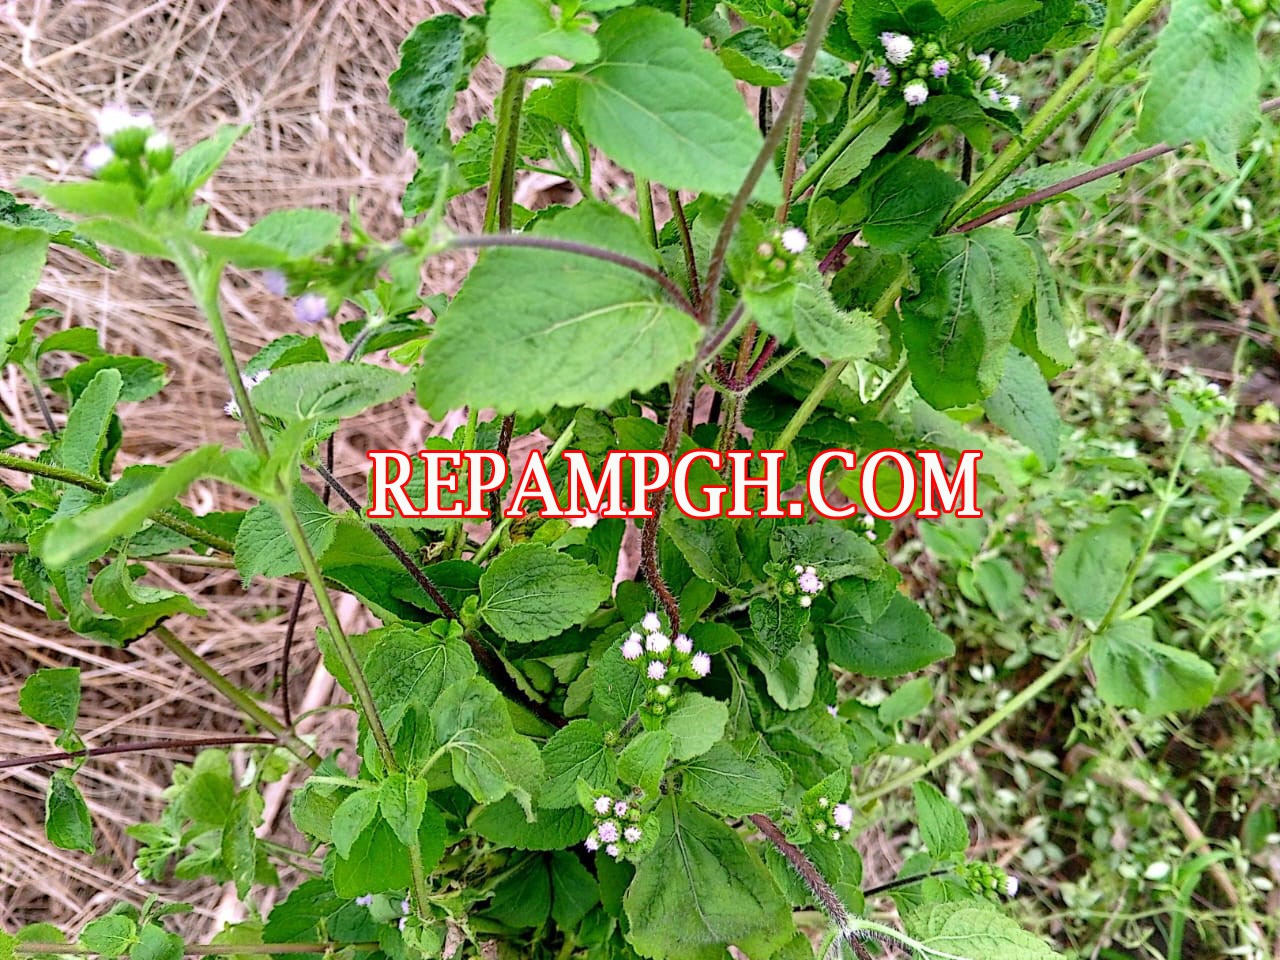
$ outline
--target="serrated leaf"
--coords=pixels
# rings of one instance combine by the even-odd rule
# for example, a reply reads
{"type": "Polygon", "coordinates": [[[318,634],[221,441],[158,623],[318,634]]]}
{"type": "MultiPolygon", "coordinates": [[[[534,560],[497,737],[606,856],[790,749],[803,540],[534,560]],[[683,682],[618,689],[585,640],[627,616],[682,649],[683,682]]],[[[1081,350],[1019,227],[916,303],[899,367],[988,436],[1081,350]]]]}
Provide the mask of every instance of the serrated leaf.
{"type": "Polygon", "coordinates": [[[596,791],[611,791],[617,784],[617,763],[613,749],[604,745],[604,730],[592,720],[578,718],[559,730],[547,742],[541,751],[546,780],[540,795],[540,806],[553,809],[578,805],[577,784],[580,779],[596,791]]]}
{"type": "Polygon", "coordinates": [[[90,854],[94,852],[91,820],[87,806],[82,795],[72,780],[73,771],[69,768],[60,768],[51,775],[46,796],[45,821],[46,836],[53,845],[61,849],[79,851],[90,854]]]}
{"type": "Polygon", "coordinates": [[[728,590],[736,591],[742,588],[743,562],[741,550],[737,542],[735,524],[727,519],[694,520],[674,511],[667,511],[661,522],[661,529],[672,541],[698,577],[728,590]]]}
{"type": "Polygon", "coordinates": [[[742,817],[758,813],[771,813],[780,808],[787,783],[781,766],[762,756],[747,758],[727,743],[718,743],[707,752],[683,765],[681,769],[682,797],[721,816],[742,817]]]}
{"type": "Polygon", "coordinates": [[[951,854],[963,853],[968,847],[970,839],[962,812],[934,786],[926,781],[917,781],[911,786],[917,813],[917,824],[923,841],[931,856],[941,861],[951,854]]]}
{"type": "Polygon", "coordinates": [[[867,676],[886,678],[904,675],[953,654],[955,650],[953,642],[934,627],[927,613],[911,599],[896,592],[879,618],[870,622],[859,613],[857,598],[844,592],[840,583],[833,590],[837,603],[828,622],[822,626],[829,656],[833,662],[853,672],[867,676]]]}
{"type": "Polygon", "coordinates": [[[22,713],[35,722],[61,730],[73,730],[76,723],[81,694],[79,668],[47,668],[38,670],[26,679],[19,695],[19,707],[22,713]]]}
{"type": "Polygon", "coordinates": [[[428,784],[422,779],[407,777],[402,773],[393,773],[384,780],[379,791],[379,806],[382,816],[402,843],[409,845],[419,833],[428,803],[428,784]]]}
{"type": "Polygon", "coordinates": [[[951,956],[973,960],[1061,960],[1061,956],[1036,936],[1022,929],[1016,921],[1002,913],[993,905],[976,898],[957,901],[928,904],[916,910],[909,911],[904,918],[909,932],[926,945],[951,956]]]}
{"type": "Polygon", "coordinates": [[[409,376],[383,368],[357,362],[315,363],[308,362],[289,365],[273,372],[271,376],[253,388],[252,402],[259,412],[287,420],[340,419],[353,416],[369,408],[398,398],[410,388],[409,376]]]}
{"type": "Polygon", "coordinates": [[[182,960],[185,944],[181,937],[165,930],[155,923],[147,923],[141,929],[138,942],[133,945],[129,952],[130,960],[182,960]]]}
{"type": "Polygon", "coordinates": [[[520,544],[504,552],[487,567],[480,581],[480,615],[502,637],[515,643],[532,643],[555,635],[585,619],[610,593],[611,584],[590,565],[541,544],[520,544]]]}
{"type": "MultiPolygon", "coordinates": [[[[260,503],[248,511],[238,528],[235,543],[235,565],[246,586],[256,576],[275,578],[302,572],[302,562],[276,507],[269,503],[260,503]]],[[[338,519],[308,486],[300,483],[292,491],[291,502],[313,554],[318,557],[323,555],[336,537],[338,519]]]]}
{"type": "Polygon", "coordinates": [[[695,692],[682,694],[678,703],[666,716],[663,728],[671,737],[672,744],[671,749],[673,760],[689,760],[704,753],[722,738],[728,719],[728,710],[724,702],[695,692]]]}
{"type": "Polygon", "coordinates": [[[500,66],[511,68],[547,57],[557,57],[576,63],[591,62],[599,56],[599,47],[594,37],[584,29],[586,23],[576,19],[566,24],[548,0],[495,0],[490,6],[486,32],[489,54],[500,66]]]}
{"type": "Polygon", "coordinates": [[[1024,354],[1010,348],[999,386],[983,405],[988,419],[1034,453],[1046,469],[1051,469],[1057,463],[1061,421],[1047,385],[1036,363],[1024,354]]]}
{"type": "Polygon", "coordinates": [[[373,696],[387,729],[393,733],[412,704],[434,704],[444,689],[476,675],[476,665],[470,650],[462,638],[452,633],[440,637],[426,631],[413,632],[402,627],[392,626],[376,631],[377,639],[364,664],[373,696]]]}
{"type": "Polygon", "coordinates": [[[1065,544],[1054,565],[1052,582],[1054,591],[1072,614],[1089,620],[1098,621],[1107,613],[1124,581],[1127,569],[1134,556],[1133,540],[1126,526],[1116,518],[1109,522],[1093,524],[1072,536],[1065,544]]]}
{"type": "Polygon", "coordinates": [[[656,794],[665,771],[666,765],[671,756],[672,740],[671,734],[664,730],[649,730],[640,732],[627,746],[618,757],[618,773],[623,781],[639,787],[650,795],[656,794]]]}
{"type": "Polygon", "coordinates": [[[212,176],[238,140],[250,127],[246,125],[221,125],[213,136],[199,142],[176,157],[169,174],[179,185],[185,194],[189,196],[212,176]]]}
{"type": "Polygon", "coordinates": [[[369,788],[356,790],[343,799],[334,813],[332,827],[332,844],[339,857],[345,860],[350,858],[353,845],[360,836],[373,822],[378,815],[379,803],[379,794],[377,790],[369,788]]]}
{"type": "Polygon", "coordinates": [[[519,850],[555,850],[571,847],[586,838],[594,823],[590,814],[579,806],[553,810],[534,806],[535,819],[531,822],[526,820],[526,815],[514,798],[509,797],[484,807],[471,825],[479,835],[492,842],[519,850]]]}
{"type": "Polygon", "coordinates": [[[80,945],[105,957],[112,958],[124,955],[136,941],[138,933],[136,921],[132,917],[121,914],[113,914],[98,918],[87,923],[81,931],[79,938],[80,945]]]}
{"type": "Polygon", "coordinates": [[[0,363],[6,358],[10,347],[18,335],[20,326],[30,304],[30,297],[39,282],[44,267],[49,239],[48,233],[36,227],[16,227],[0,220],[0,275],[6,279],[0,287],[0,363]]]}
{"type": "Polygon", "coordinates": [[[848,577],[878,580],[885,568],[885,563],[878,550],[865,538],[835,522],[820,521],[812,523],[777,527],[769,541],[770,558],[782,563],[814,566],[820,578],[829,583],[848,577]]]}
{"type": "Polygon", "coordinates": [[[1097,676],[1097,690],[1100,698],[1111,706],[1134,708],[1148,716],[1158,716],[1188,710],[1197,710],[1209,705],[1217,685],[1217,675],[1212,665],[1193,653],[1154,640],[1154,624],[1148,617],[1140,618],[1117,622],[1094,638],[1090,647],[1090,658],[1097,676]]]}
{"type": "MultiPolygon", "coordinates": [[[[710,51],[704,49],[701,36],[671,15],[648,7],[622,10],[606,18],[596,35],[600,48],[599,60],[580,72],[579,117],[588,139],[622,167],[671,188],[730,195],[737,191],[761,146],[760,136],[729,73],[710,51]]],[[[780,184],[771,166],[766,169],[755,198],[768,203],[780,202],[780,184]]]]}
{"type": "MultiPolygon", "coordinates": [[[[666,302],[657,283],[629,269],[573,254],[531,249],[494,249],[480,257],[425,348],[417,385],[418,402],[435,416],[460,406],[494,407],[500,413],[546,411],[555,406],[602,408],[630,391],[645,391],[668,379],[679,364],[691,358],[700,334],[696,320],[666,302]]],[[[602,204],[584,202],[555,216],[538,218],[530,233],[599,246],[655,266],[654,254],[632,219],[602,204]]]]}
{"type": "Polygon", "coordinates": [[[913,157],[904,157],[897,160],[871,187],[866,201],[867,211],[861,226],[863,236],[871,247],[892,253],[906,253],[930,237],[941,223],[952,203],[963,192],[964,186],[935,163],[913,157]]]}

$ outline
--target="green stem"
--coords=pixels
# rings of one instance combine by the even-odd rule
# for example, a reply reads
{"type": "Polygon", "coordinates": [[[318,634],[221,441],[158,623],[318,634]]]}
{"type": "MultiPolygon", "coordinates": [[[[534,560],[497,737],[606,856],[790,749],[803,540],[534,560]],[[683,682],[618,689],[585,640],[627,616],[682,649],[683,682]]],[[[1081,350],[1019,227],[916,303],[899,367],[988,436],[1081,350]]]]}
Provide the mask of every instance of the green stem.
{"type": "Polygon", "coordinates": [[[652,247],[656,250],[659,245],[650,180],[636,175],[634,179],[634,184],[639,218],[647,239],[652,247]]]}
{"type": "Polygon", "coordinates": [[[249,694],[227,678],[211,664],[183,642],[180,638],[165,626],[161,625],[154,628],[152,632],[160,641],[162,645],[230,701],[243,713],[261,727],[280,739],[304,762],[313,768],[318,766],[321,759],[315,751],[267,711],[249,694]]]}
{"type": "MultiPolygon", "coordinates": [[[[375,942],[361,943],[297,943],[261,944],[184,944],[182,954],[194,956],[280,955],[295,954],[325,954],[350,948],[356,951],[377,951],[380,945],[375,942]]],[[[17,942],[12,947],[16,956],[74,955],[79,956],[100,956],[103,952],[73,943],[37,942],[17,942]]]]}
{"type": "Polygon", "coordinates": [[[504,184],[507,180],[508,155],[511,150],[512,137],[519,138],[514,129],[513,118],[518,118],[516,103],[522,96],[525,79],[530,73],[519,68],[506,70],[496,104],[496,125],[493,155],[494,161],[491,166],[483,225],[484,232],[491,232],[498,228],[504,184]]]}
{"type": "Polygon", "coordinates": [[[1140,0],[1117,27],[1095,47],[1068,76],[1028,122],[1021,133],[970,186],[952,207],[943,225],[943,229],[950,229],[971,209],[984,199],[1036,150],[1070,114],[1068,108],[1094,79],[1100,49],[1113,48],[1146,22],[1162,4],[1164,0],[1140,0]]]}
{"type": "MultiPolygon", "coordinates": [[[[195,554],[172,553],[128,558],[135,562],[162,563],[179,566],[200,567],[222,569],[235,569],[235,564],[232,559],[195,554]]],[[[0,555],[22,555],[31,553],[29,544],[17,542],[13,543],[0,543],[0,555]]]]}
{"type": "Polygon", "coordinates": [[[852,116],[837,138],[828,147],[803,173],[796,181],[790,195],[791,203],[796,202],[810,187],[814,186],[821,177],[853,140],[875,120],[879,104],[878,100],[873,100],[858,113],[852,116]]]}

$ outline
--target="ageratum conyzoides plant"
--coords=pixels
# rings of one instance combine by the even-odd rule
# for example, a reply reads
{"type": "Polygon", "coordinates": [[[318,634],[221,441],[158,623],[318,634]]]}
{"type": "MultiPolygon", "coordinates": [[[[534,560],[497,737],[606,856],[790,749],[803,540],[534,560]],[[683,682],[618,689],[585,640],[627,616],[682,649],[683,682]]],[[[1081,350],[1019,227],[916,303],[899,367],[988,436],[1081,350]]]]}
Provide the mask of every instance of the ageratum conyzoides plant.
{"type": "MultiPolygon", "coordinates": [[[[1155,715],[1202,707],[1215,692],[1215,667],[1157,634],[1150,611],[1187,581],[1280,525],[1279,515],[1144,597],[1134,596],[1135,574],[1165,517],[1163,507],[1091,527],[1063,551],[1053,579],[1067,623],[1059,657],[939,754],[902,740],[905,696],[883,711],[859,697],[873,680],[885,691],[954,652],[884,553],[895,523],[878,515],[824,516],[815,503],[913,500],[906,476],[837,463],[806,489],[803,466],[827,450],[983,450],[983,498],[1056,466],[1061,429],[1046,382],[1073,364],[1057,281],[1036,230],[1043,207],[1102,190],[1129,165],[1171,149],[1201,150],[1225,175],[1260,115],[1259,7],[1211,0],[681,0],[492,0],[482,15],[435,15],[406,37],[388,92],[420,164],[403,197],[405,227],[397,237],[372,237],[355,217],[319,209],[278,210],[238,236],[209,230],[199,192],[247,128],[232,125],[193,145],[158,118],[105,106],[82,178],[19,184],[40,206],[0,194],[0,359],[67,404],[66,424],[29,438],[0,423],[2,443],[38,453],[0,453],[0,540],[15,543],[12,572],[37,604],[91,646],[156,637],[244,712],[247,736],[209,743],[175,772],[159,819],[130,827],[141,878],[230,881],[255,918],[225,934],[238,952],[330,952],[349,957],[553,957],[787,960],[829,955],[1026,960],[1059,954],[1012,918],[1008,899],[1037,883],[970,856],[966,818],[932,780],[948,763],[1087,660],[1103,702],[1155,715]],[[482,494],[483,475],[463,472],[443,501],[487,503],[491,521],[376,511],[334,477],[333,438],[348,417],[390,403],[417,404],[434,418],[465,407],[465,425],[426,446],[437,453],[542,448],[553,500],[567,485],[566,451],[599,468],[611,452],[784,451],[779,482],[801,514],[689,517],[659,488],[642,496],[642,517],[503,515],[512,481],[482,494]],[[104,353],[93,328],[61,329],[29,305],[51,243],[68,246],[109,269],[118,251],[167,262],[191,294],[227,374],[237,444],[175,451],[166,464],[119,467],[121,402],[144,403],[164,384],[156,361],[104,353]],[[356,741],[325,757],[295,731],[285,683],[280,708],[251,696],[214,670],[166,623],[202,611],[196,598],[146,582],[150,565],[221,560],[254,581],[293,576],[323,622],[313,638],[359,719],[356,741]],[[1098,169],[1036,161],[1041,147],[1081,104],[1120,92],[1141,104],[1136,136],[1154,148],[1098,169]],[[340,316],[346,353],[336,357],[303,328],[250,355],[227,333],[220,292],[229,270],[249,271],[312,325],[340,316]],[[911,805],[918,838],[890,886],[864,891],[857,841],[891,802],[911,805]],[[493,112],[455,140],[447,123],[456,97],[485,58],[503,71],[493,112]],[[296,850],[258,837],[265,786],[293,767],[296,850]],[[531,212],[513,200],[517,176],[550,171],[574,187],[575,202],[531,212]],[[198,517],[181,500],[197,478],[225,484],[255,505],[198,517]],[[479,251],[454,298],[424,287],[435,255],[479,251]],[[382,625],[349,636],[335,612],[334,594],[352,594],[382,625]],[[458,231],[450,206],[475,190],[484,192],[483,232],[458,231]],[[1071,68],[1048,89],[1023,64],[1057,50],[1071,68]],[[41,358],[55,350],[82,358],[57,380],[42,376],[41,358]],[[597,184],[608,162],[634,187],[625,197],[597,184]],[[232,748],[252,760],[233,776],[232,748]],[[259,916],[263,892],[288,879],[259,916]]],[[[87,856],[96,845],[76,770],[128,745],[85,742],[78,730],[79,670],[34,670],[21,692],[22,711],[54,732],[62,754],[48,781],[48,841],[87,856]]],[[[184,942],[165,921],[182,906],[123,902],[75,931],[64,952],[48,925],[0,936],[0,957],[81,952],[159,960],[217,948],[184,942]]],[[[1224,412],[1218,395],[1188,383],[1167,401],[1173,429],[1193,439],[1224,412]]],[[[694,490],[724,482],[708,457],[689,471],[694,490]]],[[[428,494],[420,471],[401,490],[413,504],[428,494]]]]}

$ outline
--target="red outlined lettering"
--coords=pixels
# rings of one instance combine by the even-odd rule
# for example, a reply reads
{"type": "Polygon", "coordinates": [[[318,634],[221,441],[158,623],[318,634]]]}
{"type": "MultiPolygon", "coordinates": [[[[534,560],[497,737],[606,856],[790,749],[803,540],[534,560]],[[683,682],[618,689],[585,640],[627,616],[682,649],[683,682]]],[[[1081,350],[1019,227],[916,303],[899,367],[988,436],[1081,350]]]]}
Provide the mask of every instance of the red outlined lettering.
{"type": "Polygon", "coordinates": [[[824,473],[827,465],[833,461],[839,462],[845,470],[852,471],[856,468],[857,455],[851,451],[840,449],[829,449],[821,452],[810,464],[807,481],[807,494],[815,512],[824,518],[841,520],[849,518],[857,514],[858,508],[856,503],[841,508],[831,505],[826,498],[824,488],[824,473]]]}
{"type": "Polygon", "coordinates": [[[720,471],[722,464],[722,458],[719,452],[705,449],[695,449],[682,455],[676,460],[672,482],[673,499],[680,512],[693,519],[710,519],[723,515],[723,501],[728,492],[728,487],[722,484],[716,485],[706,485],[700,488],[707,501],[707,507],[699,507],[693,504],[689,496],[689,472],[695,463],[701,460],[707,462],[713,470],[720,471]]]}
{"type": "Polygon", "coordinates": [[[941,513],[953,514],[958,518],[981,518],[985,514],[977,505],[977,463],[983,456],[982,451],[968,450],[961,452],[954,474],[954,479],[948,477],[937,450],[922,450],[915,453],[923,467],[922,490],[923,503],[916,515],[920,518],[937,519],[941,514],[934,504],[934,493],[938,495],[941,505],[941,513]]]}
{"type": "Polygon", "coordinates": [[[533,449],[513,493],[510,506],[503,513],[504,517],[519,519],[527,515],[522,505],[525,500],[532,499],[541,500],[543,505],[538,514],[544,518],[562,518],[565,512],[556,498],[553,482],[551,482],[542,453],[533,449]]]}
{"type": "Polygon", "coordinates": [[[904,452],[892,449],[883,449],[874,452],[864,460],[860,483],[860,494],[869,514],[880,519],[892,520],[901,518],[909,512],[914,501],[917,481],[913,463],[904,452]],[[885,460],[890,460],[897,466],[902,478],[902,492],[898,502],[892,510],[886,511],[878,501],[875,481],[877,469],[885,460]]]}
{"type": "Polygon", "coordinates": [[[728,458],[733,470],[733,496],[731,508],[726,516],[732,518],[748,518],[754,516],[765,518],[783,518],[787,516],[783,511],[780,504],[781,488],[780,467],[786,456],[785,450],[766,450],[757,452],[736,450],[728,452],[728,458]],[[754,515],[749,504],[748,487],[763,490],[765,500],[764,507],[754,515]],[[764,465],[763,477],[755,478],[750,477],[750,460],[756,455],[764,465]]]}
{"type": "Polygon", "coordinates": [[[394,450],[369,450],[365,456],[373,463],[370,482],[372,506],[366,509],[366,516],[373,519],[384,519],[399,516],[409,518],[421,517],[421,513],[415,508],[404,489],[412,474],[412,461],[405,452],[394,450]],[[388,465],[392,462],[396,463],[397,471],[394,479],[388,479],[388,465]],[[394,503],[395,511],[388,506],[388,494],[394,503]]]}

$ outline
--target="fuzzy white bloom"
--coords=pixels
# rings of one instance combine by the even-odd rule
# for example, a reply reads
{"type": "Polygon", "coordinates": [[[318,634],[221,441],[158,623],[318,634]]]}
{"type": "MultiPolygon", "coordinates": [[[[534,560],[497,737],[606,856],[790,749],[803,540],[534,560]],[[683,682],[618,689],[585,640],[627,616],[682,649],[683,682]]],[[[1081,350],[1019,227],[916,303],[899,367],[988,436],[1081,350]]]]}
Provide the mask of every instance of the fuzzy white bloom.
{"type": "Polygon", "coordinates": [[[686,634],[678,634],[674,641],[674,645],[677,651],[684,655],[692,654],[693,646],[691,639],[686,634]]]}
{"type": "Polygon", "coordinates": [[[641,641],[639,635],[633,633],[623,644],[621,650],[622,656],[629,661],[634,661],[642,656],[644,649],[641,641]]]}
{"type": "Polygon", "coordinates": [[[124,130],[133,129],[154,130],[155,125],[152,116],[148,113],[133,114],[126,108],[116,105],[110,105],[97,112],[96,119],[99,132],[104,140],[109,140],[124,130]]]}
{"type": "Polygon", "coordinates": [[[1003,891],[1006,897],[1011,898],[1016,897],[1019,889],[1019,881],[1017,877],[1012,875],[1006,875],[1003,891]]]}
{"type": "Polygon", "coordinates": [[[863,526],[868,529],[874,529],[876,521],[874,517],[870,515],[863,516],[861,521],[863,526]]]}
{"type": "Polygon", "coordinates": [[[166,133],[157,131],[151,134],[145,142],[144,149],[146,153],[153,153],[166,151],[172,148],[172,142],[166,133]]]}
{"type": "Polygon", "coordinates": [[[709,655],[704,652],[697,652],[691,659],[690,665],[695,674],[701,677],[705,677],[710,673],[711,667],[711,661],[709,655]]]}
{"type": "Polygon", "coordinates": [[[369,893],[356,897],[355,903],[360,906],[368,907],[373,904],[374,894],[369,893]]]}
{"type": "Polygon", "coordinates": [[[649,633],[656,633],[661,631],[661,622],[656,612],[647,612],[641,622],[642,628],[649,633]]]}
{"type": "Polygon", "coordinates": [[[809,568],[797,579],[797,585],[802,592],[806,594],[815,595],[824,589],[825,583],[809,568]]]}
{"type": "Polygon", "coordinates": [[[927,101],[929,94],[929,90],[927,84],[919,79],[907,84],[903,89],[903,96],[906,103],[911,106],[919,106],[923,104],[927,101]]]}
{"type": "Polygon", "coordinates": [[[669,648],[671,644],[669,637],[661,633],[651,633],[646,640],[645,646],[648,651],[655,654],[661,654],[666,652],[669,648]]]}
{"type": "Polygon", "coordinates": [[[84,166],[92,173],[96,173],[113,160],[115,155],[111,147],[104,143],[100,143],[90,148],[86,153],[84,159],[84,166]]]}
{"type": "Polygon", "coordinates": [[[620,835],[619,827],[615,821],[611,820],[606,820],[598,826],[597,831],[599,838],[606,843],[611,843],[616,841],[620,835]]]}
{"type": "Polygon", "coordinates": [[[878,536],[874,530],[866,532],[866,539],[871,542],[875,542],[878,538],[878,536]]]}
{"type": "Polygon", "coordinates": [[[992,64],[992,58],[989,54],[983,53],[974,57],[974,59],[981,67],[985,71],[990,71],[992,64]]]}
{"type": "Polygon", "coordinates": [[[666,666],[660,661],[652,661],[648,664],[647,671],[647,676],[653,680],[660,680],[665,677],[667,670],[666,666]]]}
{"type": "Polygon", "coordinates": [[[839,716],[838,708],[833,705],[828,705],[826,709],[830,715],[834,718],[838,718],[839,716]]]}
{"type": "MultiPolygon", "coordinates": [[[[250,391],[268,378],[271,374],[271,370],[262,370],[252,374],[242,374],[241,379],[246,389],[250,391]]],[[[241,411],[238,403],[234,397],[224,404],[224,412],[229,417],[237,419],[241,416],[241,411]]]]}
{"type": "Polygon", "coordinates": [[[847,830],[851,828],[853,820],[853,811],[849,804],[845,803],[839,803],[832,810],[832,818],[836,825],[842,829],[847,830]]]}
{"type": "Polygon", "coordinates": [[[628,813],[629,806],[626,801],[620,800],[614,804],[613,809],[614,814],[620,817],[624,816],[628,813]]]}
{"type": "Polygon", "coordinates": [[[606,846],[605,851],[610,857],[616,860],[620,855],[620,849],[615,843],[611,843],[606,846]]]}
{"type": "Polygon", "coordinates": [[[624,832],[624,837],[626,841],[633,844],[639,842],[643,835],[640,827],[632,825],[626,828],[624,832]]]}
{"type": "Polygon", "coordinates": [[[403,915],[397,922],[398,930],[403,933],[405,928],[408,917],[403,915]]]}
{"type": "Polygon", "coordinates": [[[800,564],[796,564],[793,568],[793,572],[797,575],[804,573],[804,566],[800,564]]]}
{"type": "Polygon", "coordinates": [[[930,67],[931,74],[935,78],[940,79],[949,75],[951,65],[949,60],[945,58],[939,58],[934,60],[930,67]]]}
{"type": "Polygon", "coordinates": [[[611,797],[607,796],[600,796],[594,802],[594,808],[597,814],[604,816],[608,815],[613,806],[613,801],[611,797]]]}
{"type": "Polygon", "coordinates": [[[829,839],[833,841],[838,841],[841,837],[841,832],[838,830],[832,830],[829,835],[829,839]]]}
{"type": "Polygon", "coordinates": [[[817,804],[819,808],[825,809],[830,806],[830,801],[828,797],[823,796],[818,799],[817,804]]]}
{"type": "Polygon", "coordinates": [[[590,852],[595,852],[599,847],[599,840],[596,834],[593,832],[584,840],[584,847],[590,852]]]}
{"type": "Polygon", "coordinates": [[[287,288],[288,284],[287,279],[283,273],[277,270],[265,270],[262,274],[262,278],[264,285],[269,292],[277,296],[284,296],[287,292],[287,288]]]}
{"type": "Polygon", "coordinates": [[[808,237],[804,231],[794,227],[784,230],[781,236],[781,243],[785,250],[794,255],[798,255],[804,252],[808,245],[808,237]]]}
{"type": "Polygon", "coordinates": [[[876,65],[870,70],[870,74],[875,83],[882,88],[886,88],[892,85],[893,79],[893,74],[887,66],[881,65],[876,65]]]}
{"type": "Polygon", "coordinates": [[[885,32],[880,34],[880,40],[885,50],[886,59],[893,65],[902,65],[914,53],[914,43],[907,35],[891,32],[885,32]]]}
{"type": "Polygon", "coordinates": [[[803,608],[809,608],[812,604],[812,597],[807,594],[803,594],[798,599],[799,605],[803,608]]]}
{"type": "Polygon", "coordinates": [[[1021,106],[1021,96],[1014,94],[1011,94],[1001,97],[1001,105],[1006,109],[1010,111],[1015,111],[1021,106]]]}
{"type": "Polygon", "coordinates": [[[991,77],[997,85],[999,89],[1004,90],[1008,84],[1008,77],[1003,73],[998,72],[991,74],[991,77]]]}
{"type": "Polygon", "coordinates": [[[299,323],[312,324],[320,322],[328,316],[328,305],[325,296],[313,293],[306,293],[296,300],[294,306],[295,318],[299,323]]]}
{"type": "Polygon", "coordinates": [[[409,898],[406,898],[401,901],[400,908],[402,914],[407,915],[410,913],[411,906],[409,898]]]}

